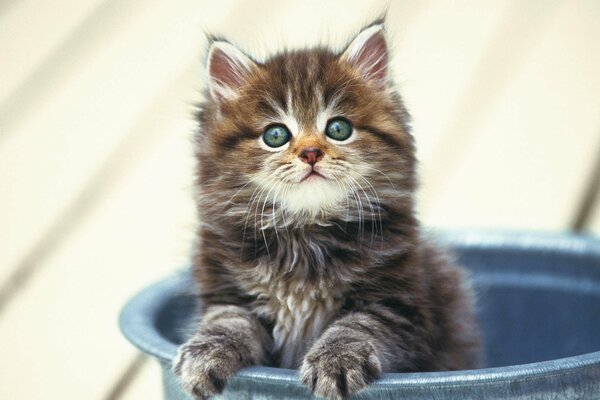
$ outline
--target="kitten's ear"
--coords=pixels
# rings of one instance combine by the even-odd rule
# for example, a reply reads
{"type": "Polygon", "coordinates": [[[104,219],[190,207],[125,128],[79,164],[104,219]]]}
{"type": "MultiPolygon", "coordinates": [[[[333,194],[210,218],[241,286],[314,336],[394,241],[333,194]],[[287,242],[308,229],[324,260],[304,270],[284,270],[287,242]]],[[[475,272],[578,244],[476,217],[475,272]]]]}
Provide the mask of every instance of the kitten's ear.
{"type": "Polygon", "coordinates": [[[342,58],[359,70],[365,78],[372,81],[376,84],[383,87],[387,83],[388,49],[384,31],[383,23],[377,23],[366,28],[357,35],[342,54],[342,58]]]}
{"type": "Polygon", "coordinates": [[[208,83],[210,92],[213,98],[217,101],[234,98],[239,94],[237,90],[246,83],[252,71],[256,67],[256,63],[235,46],[225,41],[213,41],[209,49],[207,60],[208,83]]]}

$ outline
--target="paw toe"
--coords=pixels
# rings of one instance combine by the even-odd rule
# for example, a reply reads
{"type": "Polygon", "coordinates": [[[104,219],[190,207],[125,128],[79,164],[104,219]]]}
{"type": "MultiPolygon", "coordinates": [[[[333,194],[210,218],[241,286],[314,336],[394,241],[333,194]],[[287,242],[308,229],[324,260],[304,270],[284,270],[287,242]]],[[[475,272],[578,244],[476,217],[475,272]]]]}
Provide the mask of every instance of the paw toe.
{"type": "Polygon", "coordinates": [[[331,354],[327,352],[316,352],[306,356],[300,371],[301,381],[310,388],[312,392],[319,396],[331,399],[344,399],[362,390],[379,376],[381,372],[381,365],[376,355],[367,353],[348,352],[344,354],[331,354]]]}

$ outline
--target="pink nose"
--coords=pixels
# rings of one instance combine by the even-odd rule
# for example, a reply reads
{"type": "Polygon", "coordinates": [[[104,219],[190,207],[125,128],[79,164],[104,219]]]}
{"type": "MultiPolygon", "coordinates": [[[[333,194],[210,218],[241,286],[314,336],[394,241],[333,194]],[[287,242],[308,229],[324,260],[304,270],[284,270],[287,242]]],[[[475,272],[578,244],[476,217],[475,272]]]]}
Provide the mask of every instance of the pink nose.
{"type": "Polygon", "coordinates": [[[307,163],[311,165],[311,166],[315,164],[323,158],[323,152],[319,149],[315,147],[311,147],[303,150],[299,156],[299,157],[302,161],[307,163]]]}

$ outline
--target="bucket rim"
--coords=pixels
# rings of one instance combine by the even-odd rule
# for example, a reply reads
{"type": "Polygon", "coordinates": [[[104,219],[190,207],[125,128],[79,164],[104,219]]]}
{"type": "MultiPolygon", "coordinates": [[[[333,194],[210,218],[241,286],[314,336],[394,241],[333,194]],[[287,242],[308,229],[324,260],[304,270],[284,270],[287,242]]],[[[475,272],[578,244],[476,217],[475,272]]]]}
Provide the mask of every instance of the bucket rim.
{"type": "MultiPolygon", "coordinates": [[[[524,364],[468,370],[454,371],[405,373],[385,373],[371,385],[382,389],[401,386],[406,387],[457,387],[511,382],[532,381],[577,373],[590,369],[597,370],[600,366],[600,351],[561,358],[524,364]]],[[[589,235],[562,232],[558,233],[472,230],[445,230],[443,231],[429,231],[428,235],[444,244],[458,250],[471,248],[521,252],[540,252],[596,259],[600,269],[600,239],[589,235]]],[[[133,297],[124,307],[119,318],[120,329],[129,341],[142,351],[158,359],[161,364],[169,365],[177,354],[178,345],[171,342],[161,335],[156,326],[156,317],[164,304],[178,294],[190,294],[184,288],[189,287],[190,271],[184,270],[149,286],[133,297]]],[[[299,383],[297,370],[260,366],[242,368],[236,375],[237,379],[266,383],[299,383]]]]}

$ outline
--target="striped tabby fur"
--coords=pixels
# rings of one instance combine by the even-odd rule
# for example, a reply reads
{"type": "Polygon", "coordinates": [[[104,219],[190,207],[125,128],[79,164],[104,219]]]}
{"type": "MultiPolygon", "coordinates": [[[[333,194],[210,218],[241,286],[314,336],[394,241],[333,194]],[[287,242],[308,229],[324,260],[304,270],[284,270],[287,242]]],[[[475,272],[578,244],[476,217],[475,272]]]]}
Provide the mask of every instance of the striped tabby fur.
{"type": "Polygon", "coordinates": [[[341,54],[322,48],[282,52],[259,64],[226,41],[213,40],[208,57],[209,91],[199,113],[200,128],[196,138],[198,207],[202,219],[193,270],[200,290],[204,316],[196,334],[182,346],[173,366],[186,389],[200,399],[221,392],[227,379],[243,366],[262,364],[300,369],[301,379],[316,395],[340,400],[364,388],[384,371],[437,371],[478,367],[479,339],[472,312],[472,300],[461,270],[422,236],[414,211],[415,173],[415,149],[408,125],[408,115],[388,76],[388,50],[381,22],[364,29],[341,54]],[[273,150],[261,139],[266,127],[283,123],[292,134],[290,142],[273,150]],[[324,134],[328,120],[341,116],[353,126],[352,136],[344,142],[335,141],[324,134]],[[322,158],[315,163],[302,158],[308,148],[322,158]]]}

